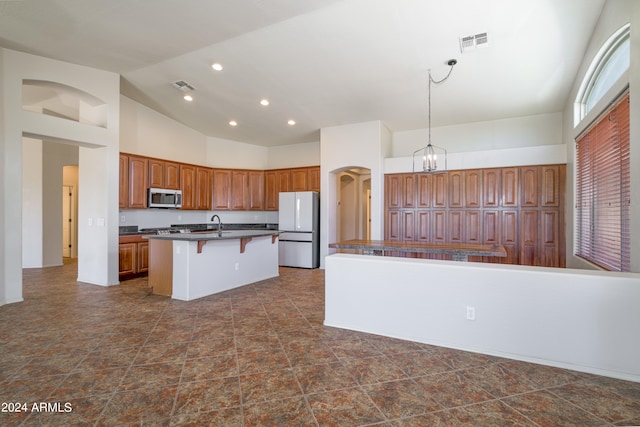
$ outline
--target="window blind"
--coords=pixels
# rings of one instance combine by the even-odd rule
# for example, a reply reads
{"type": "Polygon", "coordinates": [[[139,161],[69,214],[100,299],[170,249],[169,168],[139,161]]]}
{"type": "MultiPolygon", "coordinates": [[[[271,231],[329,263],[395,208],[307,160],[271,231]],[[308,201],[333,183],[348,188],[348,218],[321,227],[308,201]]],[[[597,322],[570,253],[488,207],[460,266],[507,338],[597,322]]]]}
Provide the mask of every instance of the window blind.
{"type": "Polygon", "coordinates": [[[576,255],[610,271],[630,271],[630,230],[629,226],[630,208],[630,181],[629,94],[604,113],[594,125],[576,141],[576,255]]]}

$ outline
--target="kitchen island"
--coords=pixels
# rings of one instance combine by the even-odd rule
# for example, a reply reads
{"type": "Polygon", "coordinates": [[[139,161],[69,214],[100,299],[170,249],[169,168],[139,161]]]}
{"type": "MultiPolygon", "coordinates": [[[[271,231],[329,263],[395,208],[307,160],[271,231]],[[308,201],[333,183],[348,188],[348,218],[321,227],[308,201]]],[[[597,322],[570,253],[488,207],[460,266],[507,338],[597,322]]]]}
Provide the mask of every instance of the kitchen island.
{"type": "Polygon", "coordinates": [[[278,276],[278,230],[229,230],[220,232],[184,233],[145,236],[149,241],[149,285],[155,294],[166,295],[179,300],[187,301],[203,297],[266,279],[278,276]]]}

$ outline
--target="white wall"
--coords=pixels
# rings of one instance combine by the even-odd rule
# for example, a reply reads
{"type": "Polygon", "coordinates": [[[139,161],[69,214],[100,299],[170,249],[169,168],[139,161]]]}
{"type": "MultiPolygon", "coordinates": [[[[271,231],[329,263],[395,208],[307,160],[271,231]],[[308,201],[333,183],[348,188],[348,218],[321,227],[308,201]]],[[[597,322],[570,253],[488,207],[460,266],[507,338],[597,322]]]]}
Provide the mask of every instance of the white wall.
{"type": "Polygon", "coordinates": [[[269,147],[268,152],[266,169],[274,169],[307,166],[316,166],[320,164],[320,142],[310,142],[283,146],[269,147]]]}
{"type": "MultiPolygon", "coordinates": [[[[10,191],[14,188],[22,188],[22,154],[23,136],[49,141],[71,143],[87,147],[102,147],[101,156],[85,157],[80,156],[81,174],[90,175],[89,185],[85,187],[87,194],[96,193],[101,194],[103,203],[88,206],[82,197],[79,202],[79,223],[86,222],[90,216],[104,218],[104,227],[91,234],[91,240],[87,239],[87,228],[79,228],[79,237],[84,239],[84,252],[79,253],[78,274],[86,281],[102,285],[118,283],[117,249],[118,239],[117,225],[118,175],[119,76],[113,73],[75,65],[5,49],[0,49],[0,76],[3,96],[0,123],[2,145],[0,149],[3,166],[0,172],[3,187],[1,208],[0,239],[2,246],[0,253],[1,290],[0,303],[22,301],[22,191],[10,191]],[[98,127],[23,110],[22,105],[22,82],[26,79],[57,82],[93,95],[107,105],[107,127],[98,127]]],[[[43,165],[48,161],[43,157],[43,165]]]]}
{"type": "Polygon", "coordinates": [[[391,132],[379,121],[331,127],[321,129],[321,216],[320,235],[321,267],[324,267],[324,257],[329,251],[328,245],[336,238],[337,227],[336,220],[336,200],[338,200],[337,190],[336,173],[352,168],[366,168],[371,170],[371,195],[372,199],[371,234],[371,239],[381,239],[383,235],[383,202],[384,198],[383,187],[383,159],[391,155],[391,132]]]}
{"type": "MultiPolygon", "coordinates": [[[[461,125],[432,128],[432,145],[443,147],[450,153],[506,149],[563,144],[562,131],[562,112],[554,113],[463,124],[461,125]]],[[[417,150],[426,146],[428,139],[428,129],[418,129],[409,131],[395,132],[393,136],[393,144],[392,157],[403,157],[410,156],[417,150]]]]}
{"type": "Polygon", "coordinates": [[[53,143],[45,140],[42,145],[43,153],[42,175],[43,181],[42,190],[42,224],[43,258],[41,267],[62,265],[63,261],[62,242],[62,200],[63,170],[64,166],[79,164],[78,153],[78,147],[74,145],[53,143]]]}
{"type": "MultiPolygon", "coordinates": [[[[636,30],[640,27],[640,3],[636,0],[608,0],[606,3],[575,79],[574,85],[569,94],[564,112],[563,126],[564,140],[567,152],[567,179],[566,206],[568,207],[566,215],[566,242],[567,266],[574,268],[597,269],[597,267],[574,256],[574,241],[575,211],[569,207],[574,206],[575,170],[575,139],[578,131],[574,127],[574,103],[580,86],[597,52],[611,35],[626,23],[631,23],[631,60],[629,72],[622,79],[627,80],[632,92],[640,86],[640,32],[636,30]]],[[[631,221],[630,227],[631,235],[631,271],[640,272],[640,174],[640,168],[633,166],[640,164],[640,99],[636,96],[631,96],[630,106],[631,182],[631,218],[636,219],[631,221]]],[[[601,105],[609,103],[616,94],[612,92],[602,100],[601,105]]]]}
{"type": "Polygon", "coordinates": [[[579,270],[370,256],[335,254],[326,258],[326,274],[325,325],[349,329],[425,343],[555,366],[640,382],[640,341],[637,336],[640,314],[636,304],[640,299],[640,274],[589,272],[579,270]],[[466,320],[467,307],[475,308],[475,321],[466,320]]]}
{"type": "MultiPolygon", "coordinates": [[[[22,188],[22,266],[26,268],[35,268],[43,266],[43,196],[43,174],[42,141],[24,137],[22,146],[23,152],[22,188]]],[[[15,187],[14,191],[19,190],[15,187]]]]}

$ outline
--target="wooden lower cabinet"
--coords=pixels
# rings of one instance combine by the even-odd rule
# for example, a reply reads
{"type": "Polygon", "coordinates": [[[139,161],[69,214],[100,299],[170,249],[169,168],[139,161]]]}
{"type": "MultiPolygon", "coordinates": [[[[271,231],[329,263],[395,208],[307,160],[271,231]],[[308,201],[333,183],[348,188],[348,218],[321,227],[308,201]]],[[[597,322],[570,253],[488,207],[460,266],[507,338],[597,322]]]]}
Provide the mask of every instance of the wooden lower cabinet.
{"type": "Polygon", "coordinates": [[[137,277],[147,273],[149,265],[149,241],[145,239],[140,235],[133,235],[131,236],[121,236],[119,244],[119,274],[120,280],[125,280],[129,278],[137,277]]]}
{"type": "MultiPolygon", "coordinates": [[[[389,240],[454,243],[501,244],[507,252],[506,258],[490,257],[470,257],[470,261],[554,267],[566,266],[564,212],[566,165],[536,165],[529,166],[456,171],[434,174],[423,173],[411,174],[385,174],[385,238],[389,240]]],[[[447,255],[438,258],[450,259],[447,255]]]]}

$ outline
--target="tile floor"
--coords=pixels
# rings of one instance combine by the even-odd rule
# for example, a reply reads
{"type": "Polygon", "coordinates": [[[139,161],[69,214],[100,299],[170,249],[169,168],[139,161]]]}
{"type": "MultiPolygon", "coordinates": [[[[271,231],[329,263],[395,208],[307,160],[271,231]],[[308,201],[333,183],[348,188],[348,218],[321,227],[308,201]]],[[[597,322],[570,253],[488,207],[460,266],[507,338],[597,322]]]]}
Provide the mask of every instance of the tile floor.
{"type": "Polygon", "coordinates": [[[115,287],[105,288],[76,282],[76,265],[72,262],[63,267],[24,270],[24,302],[0,307],[0,399],[4,411],[16,410],[15,403],[27,404],[27,412],[0,412],[0,425],[106,426],[127,425],[260,426],[541,426],[591,426],[640,425],[640,384],[322,326],[325,272],[282,268],[280,277],[188,303],[147,294],[146,279],[134,279],[115,287]],[[34,404],[50,404],[34,412],[34,404]]]}

